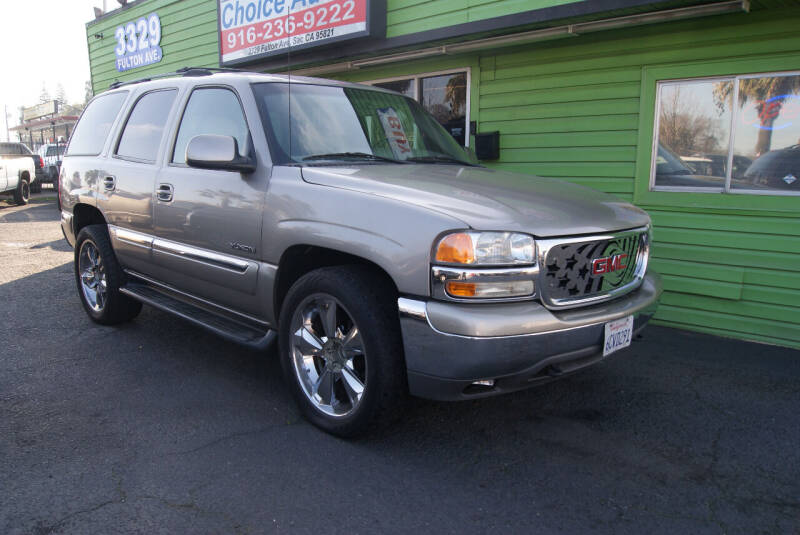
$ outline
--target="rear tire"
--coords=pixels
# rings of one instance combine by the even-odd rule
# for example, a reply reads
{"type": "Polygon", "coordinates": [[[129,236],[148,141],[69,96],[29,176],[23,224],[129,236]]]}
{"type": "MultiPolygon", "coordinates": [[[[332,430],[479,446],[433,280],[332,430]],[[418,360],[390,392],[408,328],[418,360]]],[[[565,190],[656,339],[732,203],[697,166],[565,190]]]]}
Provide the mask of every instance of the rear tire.
{"type": "Polygon", "coordinates": [[[281,310],[279,326],[280,359],[285,380],[301,412],[311,423],[329,433],[344,437],[355,436],[377,426],[392,422],[400,412],[407,393],[407,381],[399,322],[395,306],[396,297],[390,283],[374,271],[363,266],[342,266],[318,269],[301,277],[289,290],[281,310]]]}
{"type": "Polygon", "coordinates": [[[89,317],[95,322],[106,325],[112,325],[129,321],[138,315],[142,307],[141,303],[119,292],[119,288],[124,284],[125,276],[114,254],[105,224],[87,225],[80,231],[76,240],[74,262],[75,278],[80,299],[89,317]]]}
{"type": "Polygon", "coordinates": [[[29,202],[30,196],[30,185],[28,180],[24,178],[20,178],[17,188],[14,191],[13,197],[16,204],[19,205],[25,205],[29,202]]]}

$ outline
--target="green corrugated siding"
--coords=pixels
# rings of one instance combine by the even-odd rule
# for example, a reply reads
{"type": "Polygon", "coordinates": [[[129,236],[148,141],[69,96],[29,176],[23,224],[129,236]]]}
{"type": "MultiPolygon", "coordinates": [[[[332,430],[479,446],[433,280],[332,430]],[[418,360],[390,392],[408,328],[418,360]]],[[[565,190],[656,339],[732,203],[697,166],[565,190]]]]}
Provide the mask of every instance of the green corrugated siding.
{"type": "Polygon", "coordinates": [[[217,9],[215,0],[150,0],[119,12],[86,27],[93,88],[96,93],[106,90],[111,83],[117,80],[123,81],[137,79],[153,74],[172,71],[185,66],[196,66],[215,67],[219,65],[217,23],[217,9]],[[114,33],[116,26],[135,20],[152,12],[158,13],[162,26],[161,46],[164,54],[162,61],[156,64],[120,73],[116,70],[114,50],[116,44],[114,33]],[[95,39],[94,34],[103,33],[103,39],[95,39]]]}
{"type": "MultiPolygon", "coordinates": [[[[480,130],[501,130],[501,160],[494,167],[558,177],[604,190],[632,200],[636,175],[636,147],[639,137],[639,100],[642,93],[641,74],[644,66],[783,53],[800,53],[796,29],[800,23],[800,12],[795,9],[714,18],[613,32],[482,56],[479,90],[480,130]]],[[[757,211],[769,205],[765,198],[753,203],[753,213],[711,213],[659,206],[646,206],[656,224],[652,266],[663,274],[666,291],[656,320],[673,326],[800,347],[800,216],[800,198],[795,199],[798,210],[789,216],[757,211]]],[[[795,67],[800,70],[800,54],[795,67]]]]}
{"type": "MultiPolygon", "coordinates": [[[[800,70],[800,41],[797,37],[800,9],[775,9],[778,0],[760,0],[757,12],[626,29],[470,55],[436,58],[341,74],[341,79],[366,80],[468,66],[472,67],[472,118],[479,121],[479,131],[501,131],[501,159],[491,167],[564,179],[615,194],[629,200],[642,199],[641,188],[647,181],[641,170],[639,149],[649,133],[642,133],[643,72],[650,67],[694,62],[749,58],[756,66],[760,57],[783,53],[798,58],[793,68],[800,70]]],[[[653,266],[663,274],[666,291],[656,320],[667,325],[800,347],[800,198],[775,199],[747,196],[690,196],[670,193],[663,204],[647,197],[643,205],[652,214],[655,225],[653,266]]],[[[101,91],[116,79],[131,79],[188,65],[217,66],[216,3],[212,0],[150,0],[87,27],[93,85],[101,91]],[[160,64],[119,74],[114,67],[114,27],[156,10],[162,18],[164,59],[160,64]],[[105,34],[102,40],[92,38],[98,32],[105,34]]],[[[482,0],[388,0],[387,36],[393,36],[565,3],[557,0],[537,2],[482,0]]]]}
{"type": "Polygon", "coordinates": [[[392,37],[481,20],[528,11],[547,8],[576,2],[581,0],[387,0],[387,37],[392,37]]]}
{"type": "MultiPolygon", "coordinates": [[[[561,178],[634,200],[635,183],[646,189],[647,178],[637,171],[643,67],[735,58],[752,58],[751,65],[759,65],[760,55],[797,54],[795,68],[800,70],[800,40],[795,29],[800,25],[800,10],[794,8],[724,16],[613,31],[462,57],[461,65],[479,65],[473,69],[473,119],[479,120],[479,131],[501,131],[501,159],[489,167],[561,178]]],[[[656,321],[676,327],[800,347],[800,198],[728,197],[734,207],[699,208],[700,200],[672,206],[645,204],[656,226],[652,266],[663,274],[666,291],[656,321]]],[[[460,58],[448,57],[439,65],[433,60],[341,75],[352,80],[363,80],[456,67],[460,58]]]]}

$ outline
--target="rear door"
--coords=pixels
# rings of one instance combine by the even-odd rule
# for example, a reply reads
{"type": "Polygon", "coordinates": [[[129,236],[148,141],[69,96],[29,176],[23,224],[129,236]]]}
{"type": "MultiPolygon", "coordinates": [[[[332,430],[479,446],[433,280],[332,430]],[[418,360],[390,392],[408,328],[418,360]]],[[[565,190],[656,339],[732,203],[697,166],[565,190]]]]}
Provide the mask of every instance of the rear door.
{"type": "Polygon", "coordinates": [[[102,172],[96,179],[98,191],[98,204],[110,227],[110,234],[115,252],[124,267],[146,275],[154,275],[151,257],[151,247],[153,236],[153,189],[159,171],[165,128],[169,122],[177,101],[178,90],[173,87],[148,91],[138,96],[129,110],[121,131],[113,145],[112,154],[102,172]]]}
{"type": "Polygon", "coordinates": [[[256,297],[258,276],[263,202],[266,189],[266,176],[258,172],[247,175],[234,171],[198,169],[186,166],[186,148],[192,137],[203,134],[213,134],[235,137],[241,155],[250,150],[250,130],[238,95],[233,88],[220,86],[198,86],[188,95],[167,161],[156,184],[154,211],[155,216],[153,257],[163,277],[171,286],[241,312],[257,315],[261,312],[261,301],[256,297]]]}

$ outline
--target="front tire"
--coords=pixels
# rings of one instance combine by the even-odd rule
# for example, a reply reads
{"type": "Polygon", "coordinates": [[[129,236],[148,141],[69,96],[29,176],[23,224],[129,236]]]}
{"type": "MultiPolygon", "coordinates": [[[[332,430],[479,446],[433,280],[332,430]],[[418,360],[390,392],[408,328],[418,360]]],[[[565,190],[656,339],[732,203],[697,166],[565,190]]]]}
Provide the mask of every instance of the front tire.
{"type": "Polygon", "coordinates": [[[30,185],[28,179],[20,178],[17,188],[14,191],[14,200],[17,205],[25,205],[29,202],[30,196],[30,185]]]}
{"type": "Polygon", "coordinates": [[[300,410],[311,423],[332,434],[347,437],[362,433],[377,425],[390,422],[399,411],[406,395],[407,382],[397,313],[393,306],[396,301],[392,285],[375,272],[361,265],[317,269],[301,277],[289,290],[281,310],[279,326],[280,356],[284,377],[300,410]]]}
{"type": "Polygon", "coordinates": [[[76,240],[74,263],[76,284],[81,301],[89,317],[95,322],[106,325],[113,325],[131,320],[141,311],[142,303],[132,299],[119,292],[120,286],[124,283],[125,275],[118,263],[111,245],[106,226],[97,224],[84,227],[79,233],[76,240]]]}

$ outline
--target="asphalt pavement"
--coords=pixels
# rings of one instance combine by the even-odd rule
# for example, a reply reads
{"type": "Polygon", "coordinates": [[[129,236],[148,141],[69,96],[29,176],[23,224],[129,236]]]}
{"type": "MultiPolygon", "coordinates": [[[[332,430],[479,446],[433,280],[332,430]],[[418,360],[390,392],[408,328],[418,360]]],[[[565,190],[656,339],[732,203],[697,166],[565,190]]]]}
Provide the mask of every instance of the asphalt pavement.
{"type": "Polygon", "coordinates": [[[535,389],[500,397],[455,404],[411,400],[402,422],[373,436],[347,441],[328,436],[301,419],[281,381],[275,353],[261,354],[234,346],[166,314],[146,307],[135,321],[117,328],[94,325],[80,307],[72,270],[72,252],[61,236],[53,193],[46,190],[24,208],[0,203],[0,533],[506,533],[800,533],[800,351],[651,326],[631,349],[583,372],[535,389]]]}

